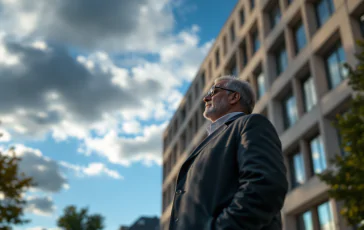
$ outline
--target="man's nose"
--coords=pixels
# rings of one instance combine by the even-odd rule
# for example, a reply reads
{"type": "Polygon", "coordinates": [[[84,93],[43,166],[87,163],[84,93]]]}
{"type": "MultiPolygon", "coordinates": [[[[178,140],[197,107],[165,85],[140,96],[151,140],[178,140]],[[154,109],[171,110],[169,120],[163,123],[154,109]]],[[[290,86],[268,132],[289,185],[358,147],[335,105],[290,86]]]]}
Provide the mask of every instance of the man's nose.
{"type": "Polygon", "coordinates": [[[210,101],[211,100],[211,96],[207,95],[203,97],[203,101],[206,102],[210,101]]]}

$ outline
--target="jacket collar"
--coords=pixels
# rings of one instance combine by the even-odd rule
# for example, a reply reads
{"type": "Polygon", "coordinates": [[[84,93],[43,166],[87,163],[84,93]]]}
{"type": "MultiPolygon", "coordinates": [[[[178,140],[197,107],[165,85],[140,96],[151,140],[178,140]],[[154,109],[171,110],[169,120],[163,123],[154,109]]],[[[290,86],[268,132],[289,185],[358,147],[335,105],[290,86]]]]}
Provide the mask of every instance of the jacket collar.
{"type": "Polygon", "coordinates": [[[208,135],[210,135],[222,125],[226,122],[228,121],[236,115],[245,114],[242,112],[231,112],[221,117],[214,122],[210,124],[207,128],[208,135]]]}
{"type": "Polygon", "coordinates": [[[228,123],[229,124],[238,118],[246,114],[242,112],[229,117],[224,123],[224,124],[219,126],[212,134],[208,136],[195,148],[187,159],[185,163],[199,154],[199,153],[210,141],[216,137],[224,130],[228,127],[228,123]]]}

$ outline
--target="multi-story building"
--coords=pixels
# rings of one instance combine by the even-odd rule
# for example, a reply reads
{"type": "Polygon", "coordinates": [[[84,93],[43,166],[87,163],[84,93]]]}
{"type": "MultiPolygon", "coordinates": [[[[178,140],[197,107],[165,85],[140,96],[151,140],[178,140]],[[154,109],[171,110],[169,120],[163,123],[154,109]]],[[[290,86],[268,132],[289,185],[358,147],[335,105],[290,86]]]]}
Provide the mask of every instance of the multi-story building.
{"type": "Polygon", "coordinates": [[[202,98],[218,76],[232,74],[250,82],[256,90],[257,102],[253,112],[264,114],[274,125],[279,133],[288,171],[287,176],[290,183],[289,190],[282,210],[284,230],[318,230],[349,229],[339,212],[341,203],[327,197],[327,186],[318,179],[316,175],[331,166],[328,160],[336,154],[342,154],[338,133],[332,124],[335,114],[345,112],[352,93],[346,78],[347,73],[341,63],[346,62],[353,66],[357,63],[354,53],[358,51],[355,41],[364,37],[364,0],[240,0],[229,17],[208,54],[202,63],[182,102],[174,115],[164,133],[163,166],[163,211],[161,219],[161,230],[168,229],[172,203],[175,190],[175,184],[178,172],[185,159],[207,134],[205,129],[208,123],[203,117],[204,105],[202,98]]]}

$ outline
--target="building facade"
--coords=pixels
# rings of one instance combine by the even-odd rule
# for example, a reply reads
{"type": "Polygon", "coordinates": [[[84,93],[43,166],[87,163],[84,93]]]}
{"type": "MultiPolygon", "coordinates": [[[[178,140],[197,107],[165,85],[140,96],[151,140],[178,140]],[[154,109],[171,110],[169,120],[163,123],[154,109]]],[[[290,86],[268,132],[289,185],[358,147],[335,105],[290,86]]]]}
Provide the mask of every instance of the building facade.
{"type": "Polygon", "coordinates": [[[280,136],[287,169],[287,176],[290,186],[282,211],[284,230],[328,230],[349,229],[339,212],[340,202],[328,198],[326,185],[318,180],[316,174],[330,167],[329,160],[336,154],[344,154],[340,147],[340,138],[332,123],[336,114],[345,112],[352,93],[347,83],[347,71],[342,67],[342,63],[346,62],[353,66],[357,63],[354,54],[358,51],[355,41],[364,37],[364,0],[239,0],[208,54],[202,63],[184,98],[165,131],[163,138],[163,198],[161,224],[161,230],[168,229],[172,203],[179,169],[188,155],[206,136],[207,121],[203,118],[204,105],[202,98],[213,84],[213,80],[221,75],[232,74],[250,82],[256,90],[257,102],[253,112],[265,115],[275,126],[280,136]]]}

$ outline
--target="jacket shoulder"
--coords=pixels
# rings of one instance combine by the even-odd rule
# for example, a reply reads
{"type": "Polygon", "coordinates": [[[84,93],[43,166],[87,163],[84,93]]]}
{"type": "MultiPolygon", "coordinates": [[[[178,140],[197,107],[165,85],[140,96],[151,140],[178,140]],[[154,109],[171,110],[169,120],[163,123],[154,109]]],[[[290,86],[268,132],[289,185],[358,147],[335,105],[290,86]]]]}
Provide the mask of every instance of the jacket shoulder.
{"type": "Polygon", "coordinates": [[[259,122],[267,123],[271,123],[269,119],[263,115],[262,114],[254,113],[252,114],[248,114],[240,117],[235,120],[238,122],[235,122],[242,125],[246,125],[248,123],[261,123],[259,122]]]}

